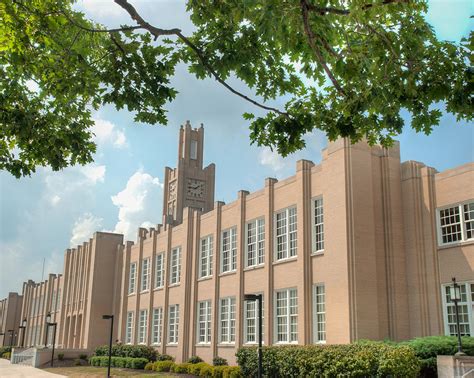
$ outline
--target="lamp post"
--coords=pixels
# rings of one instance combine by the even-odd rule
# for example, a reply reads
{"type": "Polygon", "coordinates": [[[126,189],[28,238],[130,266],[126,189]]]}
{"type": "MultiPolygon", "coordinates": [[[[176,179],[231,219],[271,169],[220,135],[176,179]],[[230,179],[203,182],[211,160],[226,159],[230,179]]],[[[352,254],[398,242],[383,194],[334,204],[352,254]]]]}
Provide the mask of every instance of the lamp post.
{"type": "Polygon", "coordinates": [[[47,338],[49,327],[53,327],[53,335],[52,346],[51,363],[51,367],[53,367],[54,363],[55,340],[56,336],[57,322],[51,322],[51,313],[49,312],[46,317],[46,328],[45,347],[46,347],[47,342],[47,338]]]}
{"type": "Polygon", "coordinates": [[[113,333],[113,329],[114,315],[103,315],[102,318],[105,319],[110,319],[111,321],[110,330],[109,347],[108,364],[107,377],[109,378],[110,376],[111,363],[112,345],[113,333]]]}
{"type": "Polygon", "coordinates": [[[459,314],[458,303],[461,299],[461,292],[460,287],[457,283],[455,277],[452,278],[453,285],[450,289],[450,297],[452,301],[453,301],[455,305],[456,325],[457,329],[458,347],[458,352],[454,355],[459,356],[465,355],[465,354],[462,349],[462,344],[460,328],[459,319],[459,314]]]}
{"type": "Polygon", "coordinates": [[[12,348],[13,344],[13,340],[14,330],[13,329],[6,331],[10,333],[10,345],[12,348]]]}
{"type": "Polygon", "coordinates": [[[248,294],[244,295],[244,300],[247,301],[257,301],[258,303],[258,378],[262,378],[262,321],[262,294],[248,294]]]}
{"type": "Polygon", "coordinates": [[[25,317],[19,327],[22,331],[22,335],[21,348],[25,347],[24,346],[24,342],[26,330],[27,319],[25,317]]]}

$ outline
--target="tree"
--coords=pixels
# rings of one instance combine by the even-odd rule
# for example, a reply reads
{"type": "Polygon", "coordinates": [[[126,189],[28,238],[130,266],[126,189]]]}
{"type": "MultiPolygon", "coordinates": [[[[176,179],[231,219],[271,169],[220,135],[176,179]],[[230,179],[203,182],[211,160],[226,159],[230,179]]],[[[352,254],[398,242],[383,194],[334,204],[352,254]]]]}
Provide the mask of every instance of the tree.
{"type": "Polygon", "coordinates": [[[128,12],[134,25],[109,29],[88,19],[73,8],[73,0],[0,0],[0,126],[2,137],[0,144],[0,167],[18,177],[31,174],[39,164],[57,170],[76,163],[84,164],[92,161],[95,148],[93,141],[91,111],[105,104],[113,104],[118,109],[126,108],[135,113],[135,120],[152,124],[167,124],[165,105],[175,98],[177,91],[169,84],[176,65],[184,61],[197,79],[211,77],[237,96],[268,112],[264,116],[244,115],[250,124],[252,142],[274,148],[284,156],[304,147],[303,135],[315,128],[322,129],[331,140],[343,135],[356,141],[364,137],[371,143],[378,142],[388,146],[405,125],[400,113],[405,108],[411,115],[411,128],[428,134],[437,123],[442,113],[432,105],[444,103],[447,111],[461,119],[472,120],[472,73],[469,62],[474,36],[457,44],[438,40],[422,14],[427,10],[426,1],[400,0],[207,0],[188,0],[187,8],[197,31],[186,37],[179,28],[165,29],[149,24],[129,0],[114,0],[116,4],[128,12]],[[254,97],[239,92],[226,82],[232,74],[240,79],[254,92],[254,97]],[[287,102],[281,109],[268,105],[267,101],[280,97],[287,102]]]}

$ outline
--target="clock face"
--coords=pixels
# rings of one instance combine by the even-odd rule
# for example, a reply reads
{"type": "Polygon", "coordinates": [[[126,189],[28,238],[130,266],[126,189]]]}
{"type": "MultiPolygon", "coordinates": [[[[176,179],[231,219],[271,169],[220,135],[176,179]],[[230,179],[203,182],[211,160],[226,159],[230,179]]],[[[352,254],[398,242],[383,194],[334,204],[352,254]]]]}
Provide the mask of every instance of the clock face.
{"type": "Polygon", "coordinates": [[[171,200],[176,199],[176,191],[177,193],[176,186],[176,181],[173,181],[169,183],[169,199],[171,200]]]}
{"type": "Polygon", "coordinates": [[[193,179],[189,179],[187,182],[186,192],[188,197],[201,198],[204,196],[205,186],[205,182],[203,181],[193,179]]]}

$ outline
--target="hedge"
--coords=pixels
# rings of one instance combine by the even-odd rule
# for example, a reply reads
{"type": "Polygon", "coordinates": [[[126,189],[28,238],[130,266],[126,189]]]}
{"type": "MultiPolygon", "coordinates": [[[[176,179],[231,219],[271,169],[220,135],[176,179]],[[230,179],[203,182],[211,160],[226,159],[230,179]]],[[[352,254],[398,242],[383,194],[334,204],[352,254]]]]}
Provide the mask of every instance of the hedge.
{"type": "MultiPolygon", "coordinates": [[[[166,361],[159,361],[152,363],[152,370],[159,372],[169,372],[181,374],[187,374],[201,377],[216,378],[242,378],[243,376],[241,370],[238,366],[213,366],[203,362],[193,364],[191,363],[181,363],[177,364],[170,360],[166,361]]],[[[147,365],[148,370],[151,366],[147,365]]]]}
{"type": "Polygon", "coordinates": [[[10,360],[11,358],[11,352],[4,352],[0,357],[4,359],[10,360]]]}
{"type": "MultiPolygon", "coordinates": [[[[415,354],[420,361],[421,367],[420,376],[425,377],[437,377],[437,355],[454,355],[457,351],[457,337],[445,336],[430,336],[428,337],[418,338],[408,341],[399,343],[399,345],[405,345],[410,347],[414,350],[415,354]]],[[[463,350],[467,355],[474,356],[474,337],[462,337],[462,342],[463,350]]]]}
{"type": "MultiPolygon", "coordinates": [[[[121,368],[140,369],[144,369],[148,362],[148,360],[144,358],[123,357],[119,357],[113,356],[111,359],[111,366],[121,368]]],[[[108,366],[108,356],[94,356],[89,358],[89,363],[93,366],[100,366],[104,367],[108,366]]]]}
{"type": "MultiPolygon", "coordinates": [[[[420,367],[420,363],[413,349],[408,346],[395,346],[378,342],[367,342],[362,343],[343,345],[330,345],[320,346],[316,345],[304,346],[272,346],[263,348],[263,375],[272,377],[341,376],[374,376],[381,377],[385,376],[402,377],[417,377],[420,367]]],[[[258,366],[257,347],[245,347],[239,349],[237,353],[237,361],[245,377],[257,375],[258,366]]]]}
{"type": "MultiPolygon", "coordinates": [[[[116,344],[112,346],[112,356],[120,357],[144,358],[150,361],[155,361],[157,358],[157,353],[155,349],[149,346],[141,345],[130,345],[116,344]]],[[[95,356],[108,356],[109,352],[109,346],[107,345],[96,347],[95,352],[95,356]]]]}

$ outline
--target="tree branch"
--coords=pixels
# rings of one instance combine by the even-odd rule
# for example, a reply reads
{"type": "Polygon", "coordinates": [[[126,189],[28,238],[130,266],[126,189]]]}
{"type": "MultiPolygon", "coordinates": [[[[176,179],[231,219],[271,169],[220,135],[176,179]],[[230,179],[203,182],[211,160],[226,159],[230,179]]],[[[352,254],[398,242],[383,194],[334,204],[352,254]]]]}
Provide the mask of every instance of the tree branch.
{"type": "Polygon", "coordinates": [[[252,99],[236,90],[223,80],[207,60],[202,50],[192,42],[192,41],[182,34],[181,30],[177,28],[173,29],[163,29],[157,28],[148,23],[140,16],[135,8],[126,0],[113,0],[119,5],[123,7],[138,24],[141,27],[147,30],[157,38],[163,35],[175,35],[195,53],[201,63],[214,78],[218,82],[231,92],[256,106],[266,110],[271,111],[284,116],[289,117],[289,114],[276,108],[264,105],[252,99]]]}
{"type": "MultiPolygon", "coordinates": [[[[340,15],[348,15],[352,12],[347,9],[336,8],[332,7],[323,7],[317,6],[313,4],[307,4],[308,10],[314,12],[324,15],[330,13],[340,15]]],[[[386,5],[394,3],[408,3],[412,0],[385,0],[378,4],[366,4],[361,7],[362,10],[366,10],[375,6],[382,5],[386,5]]]]}

